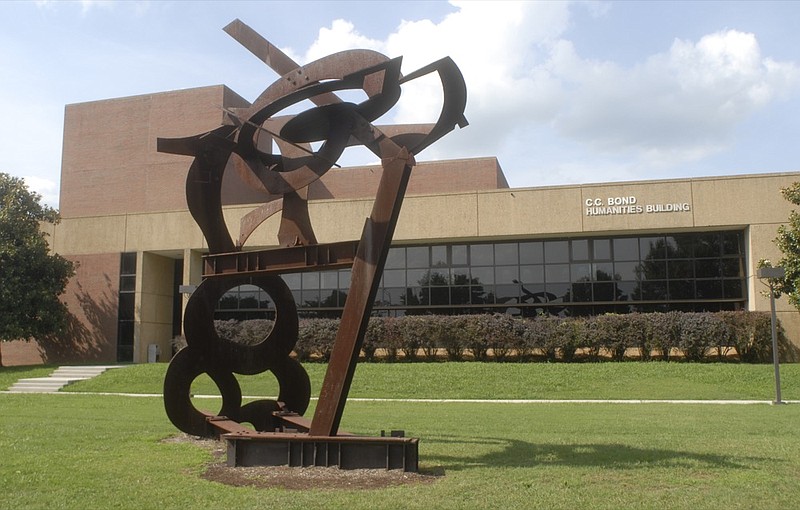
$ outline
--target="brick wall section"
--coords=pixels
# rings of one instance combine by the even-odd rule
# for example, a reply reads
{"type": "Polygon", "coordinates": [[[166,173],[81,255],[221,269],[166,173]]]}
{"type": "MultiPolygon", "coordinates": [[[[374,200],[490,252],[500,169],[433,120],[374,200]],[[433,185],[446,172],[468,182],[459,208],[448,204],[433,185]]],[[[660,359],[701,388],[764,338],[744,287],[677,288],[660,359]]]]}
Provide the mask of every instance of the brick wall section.
{"type": "MultiPolygon", "coordinates": [[[[157,138],[184,137],[199,134],[220,127],[224,108],[247,107],[248,102],[226,87],[216,86],[68,105],[65,110],[64,145],[62,164],[60,210],[63,218],[107,215],[127,213],[186,210],[185,179],[192,157],[158,153],[156,149],[157,138]]],[[[415,168],[409,185],[408,194],[430,194],[507,188],[508,184],[495,157],[419,163],[415,168]]],[[[331,170],[309,187],[309,199],[374,197],[382,170],[379,165],[331,170]]],[[[264,202],[268,195],[245,185],[231,164],[223,178],[223,203],[228,205],[264,202]]]]}
{"type": "Polygon", "coordinates": [[[120,253],[73,256],[66,257],[78,264],[75,275],[70,281],[62,298],[68,305],[70,316],[66,332],[50,339],[8,342],[1,345],[4,366],[41,364],[98,363],[115,363],[116,357],[119,271],[120,253]]]}
{"type": "Polygon", "coordinates": [[[246,101],[225,87],[216,86],[69,105],[65,108],[64,142],[61,183],[60,210],[64,218],[86,216],[185,209],[185,176],[191,161],[189,157],[157,153],[156,148],[157,137],[187,137],[219,127],[223,114],[223,107],[239,107],[249,105],[246,101]]]}

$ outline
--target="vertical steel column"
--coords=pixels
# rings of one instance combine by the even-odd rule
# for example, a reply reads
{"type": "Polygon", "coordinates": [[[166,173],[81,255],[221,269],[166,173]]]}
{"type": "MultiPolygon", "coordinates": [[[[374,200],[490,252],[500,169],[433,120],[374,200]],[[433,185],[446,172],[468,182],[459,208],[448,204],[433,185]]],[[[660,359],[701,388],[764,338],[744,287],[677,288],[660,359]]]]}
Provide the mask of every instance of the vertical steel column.
{"type": "Polygon", "coordinates": [[[313,436],[333,436],[337,433],[365,334],[368,322],[411,172],[414,163],[413,158],[405,148],[399,148],[394,157],[382,159],[383,172],[371,214],[365,224],[352,270],[351,284],[336,339],[309,433],[313,436]]]}

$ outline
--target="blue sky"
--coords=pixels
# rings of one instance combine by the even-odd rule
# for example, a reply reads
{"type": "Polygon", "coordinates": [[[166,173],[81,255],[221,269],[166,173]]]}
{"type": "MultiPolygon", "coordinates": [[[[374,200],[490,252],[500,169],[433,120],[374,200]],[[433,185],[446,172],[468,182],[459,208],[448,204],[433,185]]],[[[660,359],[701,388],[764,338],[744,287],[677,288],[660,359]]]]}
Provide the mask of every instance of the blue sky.
{"type": "MultiPolygon", "coordinates": [[[[0,171],[23,177],[49,204],[57,206],[65,104],[224,83],[250,101],[278,77],[220,29],[237,17],[303,63],[340,50],[358,47],[374,48],[392,57],[404,55],[404,73],[449,54],[460,66],[468,84],[467,128],[452,133],[419,156],[418,160],[496,155],[511,185],[515,187],[800,170],[796,137],[800,130],[800,2],[375,2],[98,2],[41,1],[0,3],[0,171]]],[[[402,102],[380,122],[427,122],[437,111],[436,99],[423,83],[407,91],[402,102]]],[[[356,153],[348,156],[347,163],[369,163],[372,157],[356,153]]]]}

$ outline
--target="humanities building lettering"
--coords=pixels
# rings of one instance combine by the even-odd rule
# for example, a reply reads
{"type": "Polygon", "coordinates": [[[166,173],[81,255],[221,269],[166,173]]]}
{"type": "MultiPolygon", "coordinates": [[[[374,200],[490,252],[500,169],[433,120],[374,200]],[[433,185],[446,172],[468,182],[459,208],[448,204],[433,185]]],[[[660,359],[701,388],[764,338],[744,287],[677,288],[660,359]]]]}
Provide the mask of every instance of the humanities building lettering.
{"type": "Polygon", "coordinates": [[[640,204],[635,196],[626,196],[622,197],[607,197],[605,200],[601,198],[587,198],[584,203],[586,216],[626,215],[635,214],[643,214],[673,212],[687,212],[691,211],[691,205],[686,202],[650,204],[640,204]]]}

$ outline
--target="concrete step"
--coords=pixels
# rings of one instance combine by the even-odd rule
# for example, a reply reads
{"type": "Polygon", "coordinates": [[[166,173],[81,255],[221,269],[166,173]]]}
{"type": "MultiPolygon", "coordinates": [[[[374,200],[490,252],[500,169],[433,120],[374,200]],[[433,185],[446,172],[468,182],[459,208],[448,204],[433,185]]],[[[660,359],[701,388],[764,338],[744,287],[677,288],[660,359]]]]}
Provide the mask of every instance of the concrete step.
{"type": "Polygon", "coordinates": [[[8,391],[17,393],[52,392],[56,392],[67,385],[77,381],[90,379],[110,369],[123,367],[116,365],[108,365],[104,366],[66,366],[57,368],[49,377],[39,378],[31,378],[21,379],[11,386],[8,391]]]}

